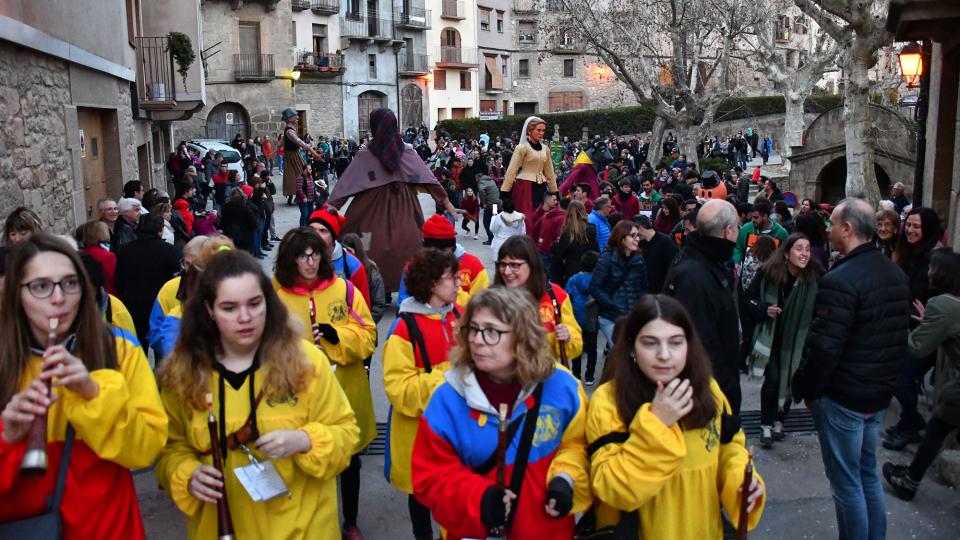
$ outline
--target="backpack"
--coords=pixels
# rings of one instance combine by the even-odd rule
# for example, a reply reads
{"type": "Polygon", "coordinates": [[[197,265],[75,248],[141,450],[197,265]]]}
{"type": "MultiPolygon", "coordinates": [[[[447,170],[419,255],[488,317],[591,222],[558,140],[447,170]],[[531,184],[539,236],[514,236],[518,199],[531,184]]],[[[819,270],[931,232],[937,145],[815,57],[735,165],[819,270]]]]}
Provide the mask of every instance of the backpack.
{"type": "MultiPolygon", "coordinates": [[[[420,330],[414,314],[407,312],[401,312],[398,316],[406,325],[411,342],[415,352],[418,347],[421,352],[421,359],[424,365],[424,369],[426,373],[432,373],[432,366],[428,356],[427,349],[423,335],[420,330]]],[[[452,312],[456,320],[460,319],[460,314],[458,309],[454,306],[452,312]]]]}

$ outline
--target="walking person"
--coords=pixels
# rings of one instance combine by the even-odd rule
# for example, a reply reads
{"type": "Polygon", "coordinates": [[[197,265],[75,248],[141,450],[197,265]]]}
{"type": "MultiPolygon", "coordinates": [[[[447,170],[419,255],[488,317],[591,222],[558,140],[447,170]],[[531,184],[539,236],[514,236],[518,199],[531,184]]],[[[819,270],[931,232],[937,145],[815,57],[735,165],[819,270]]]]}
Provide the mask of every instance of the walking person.
{"type": "Polygon", "coordinates": [[[356,419],[323,351],[301,338],[259,263],[248,254],[235,249],[215,254],[185,304],[181,336],[171,357],[158,374],[166,414],[172,419],[170,438],[156,466],[157,477],[180,511],[187,515],[187,530],[189,538],[212,538],[217,536],[217,504],[227,504],[238,537],[340,540],[340,530],[336,523],[336,476],[346,467],[358,437],[356,419]],[[235,470],[251,466],[252,457],[276,473],[286,493],[255,503],[235,470]],[[220,433],[219,447],[212,447],[207,424],[210,415],[215,416],[220,433]],[[220,453],[224,470],[213,467],[212,452],[220,453]]]}
{"type": "MultiPolygon", "coordinates": [[[[707,539],[718,540],[725,538],[721,510],[738,527],[745,468],[750,458],[740,425],[728,421],[731,408],[716,380],[711,377],[711,361],[698,338],[691,318],[678,300],[662,295],[646,295],[639,300],[624,320],[602,381],[592,398],[587,423],[587,438],[590,445],[591,485],[600,506],[596,509],[597,529],[619,525],[622,538],[653,538],[667,540],[707,539]]],[[[755,471],[747,495],[747,529],[756,528],[766,503],[765,485],[755,471]]]]}
{"type": "Polygon", "coordinates": [[[500,248],[505,240],[513,236],[526,234],[526,229],[524,215],[516,211],[513,203],[511,199],[507,198],[502,200],[502,205],[501,210],[491,221],[491,225],[490,229],[493,234],[493,238],[490,249],[495,259],[498,254],[500,248]]]}
{"type": "Polygon", "coordinates": [[[608,218],[613,211],[613,207],[609,196],[600,196],[594,202],[594,208],[588,217],[588,221],[596,227],[597,233],[597,242],[601,253],[605,250],[612,228],[608,218]]]}
{"type": "Polygon", "coordinates": [[[491,223],[493,216],[495,207],[500,207],[501,203],[499,197],[499,188],[490,176],[483,174],[478,179],[478,194],[482,211],[482,215],[481,219],[487,238],[483,245],[492,245],[494,234],[491,229],[491,223]]]}
{"type": "Polygon", "coordinates": [[[522,288],[491,287],[472,297],[460,322],[456,347],[451,355],[451,368],[444,381],[434,392],[421,417],[413,449],[412,476],[414,495],[432,512],[435,520],[446,530],[446,539],[487,538],[492,530],[506,525],[511,540],[538,538],[571,538],[574,530],[574,514],[585,510],[591,499],[584,433],[587,399],[577,380],[565,369],[557,369],[549,355],[544,327],[538,323],[537,307],[522,288]],[[507,429],[508,447],[504,459],[507,486],[499,487],[495,481],[501,406],[514,429],[507,429]]]}
{"type": "Polygon", "coordinates": [[[926,471],[937,456],[948,435],[960,426],[960,346],[960,255],[947,249],[937,249],[930,256],[930,287],[943,293],[929,299],[925,306],[916,301],[914,305],[918,312],[913,318],[919,321],[919,325],[910,333],[908,347],[911,355],[922,358],[940,351],[936,369],[933,415],[927,423],[924,436],[911,463],[907,466],[885,463],[881,471],[897,497],[908,501],[913,499],[926,471]]]}
{"type": "Polygon", "coordinates": [[[590,294],[597,301],[599,316],[597,326],[611,348],[614,342],[613,335],[614,325],[618,319],[627,314],[640,297],[649,292],[646,265],[639,248],[640,236],[639,229],[635,223],[628,221],[622,221],[615,226],[609,238],[607,248],[602,255],[592,276],[590,286],[590,294]]]}
{"type": "Polygon", "coordinates": [[[383,386],[390,403],[387,479],[392,486],[408,494],[408,508],[415,540],[434,540],[430,510],[414,497],[411,475],[414,442],[420,418],[432,394],[445,380],[444,375],[450,367],[449,358],[450,351],[456,344],[457,322],[465,307],[456,303],[462,292],[459,286],[458,262],[452,253],[426,247],[413,257],[406,267],[405,278],[410,296],[400,305],[398,318],[390,333],[383,350],[383,386]]]}
{"type": "Polygon", "coordinates": [[[829,232],[832,246],[844,256],[820,281],[815,307],[801,362],[792,382],[794,401],[807,401],[812,411],[818,433],[826,474],[831,486],[841,538],[883,539],[886,533],[885,503],[877,469],[876,452],[885,411],[889,405],[907,349],[910,293],[906,275],[873,246],[872,239],[876,226],[874,210],[863,199],[849,198],[840,202],[832,212],[829,232]]]}
{"type": "Polygon", "coordinates": [[[809,239],[801,234],[790,235],[763,265],[747,292],[748,302],[754,320],[760,321],[753,335],[749,367],[749,374],[755,377],[764,377],[761,392],[761,447],[770,448],[774,441],[782,441],[785,437],[783,425],[792,403],[791,379],[799,364],[814,308],[820,271],[819,263],[813,259],[809,239]]]}
{"type": "Polygon", "coordinates": [[[459,203],[462,210],[462,214],[461,229],[469,235],[469,226],[472,222],[474,226],[473,238],[478,240],[479,227],[480,229],[479,217],[481,205],[472,188],[469,187],[464,190],[464,196],[459,203]]]}
{"type": "Polygon", "coordinates": [[[308,162],[304,167],[302,172],[297,178],[295,201],[300,211],[299,226],[304,227],[308,226],[309,217],[314,210],[317,197],[316,190],[316,186],[314,183],[312,165],[308,162]]]}
{"type": "Polygon", "coordinates": [[[599,252],[599,248],[596,236],[596,226],[588,221],[587,213],[583,204],[578,201],[570,201],[565,212],[563,223],[559,238],[553,247],[551,255],[551,279],[554,283],[565,285],[569,279],[580,271],[580,261],[583,255],[589,251],[599,252]]]}
{"type": "Polygon", "coordinates": [[[301,175],[305,162],[300,152],[302,150],[318,161],[323,157],[311,147],[308,143],[303,141],[298,135],[300,117],[295,109],[287,108],[282,113],[282,120],[286,123],[281,135],[282,140],[283,158],[280,166],[283,173],[283,196],[287,198],[287,203],[291,204],[295,195],[297,178],[301,175]]]}

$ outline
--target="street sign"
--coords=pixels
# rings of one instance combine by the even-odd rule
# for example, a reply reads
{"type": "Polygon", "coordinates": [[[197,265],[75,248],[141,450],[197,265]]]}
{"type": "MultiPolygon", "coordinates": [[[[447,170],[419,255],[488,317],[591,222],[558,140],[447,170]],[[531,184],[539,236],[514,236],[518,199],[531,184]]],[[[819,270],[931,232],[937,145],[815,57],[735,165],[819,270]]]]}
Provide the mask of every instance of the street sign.
{"type": "Polygon", "coordinates": [[[479,119],[484,121],[489,120],[502,120],[503,116],[502,112],[494,111],[481,111],[479,114],[479,119]]]}

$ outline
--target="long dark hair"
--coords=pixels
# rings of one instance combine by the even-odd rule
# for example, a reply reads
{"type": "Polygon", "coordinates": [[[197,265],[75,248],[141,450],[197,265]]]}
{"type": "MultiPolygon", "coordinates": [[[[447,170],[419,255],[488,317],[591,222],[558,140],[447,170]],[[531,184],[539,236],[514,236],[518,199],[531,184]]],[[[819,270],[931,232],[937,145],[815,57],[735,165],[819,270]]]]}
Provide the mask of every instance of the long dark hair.
{"type": "Polygon", "coordinates": [[[941,238],[942,232],[938,215],[933,209],[926,207],[916,207],[909,212],[904,222],[911,216],[920,215],[922,235],[920,243],[916,245],[910,244],[905,233],[900,234],[895,252],[892,260],[897,263],[903,268],[909,268],[921,258],[929,257],[930,252],[934,249],[941,238]]]}
{"type": "MultiPolygon", "coordinates": [[[[760,270],[762,276],[779,287],[787,282],[790,276],[787,256],[794,245],[801,240],[811,241],[807,236],[801,233],[794,233],[788,237],[764,263],[760,270]]],[[[817,280],[821,272],[820,262],[812,253],[807,265],[798,276],[799,280],[807,282],[817,280]]]]}
{"type": "Polygon", "coordinates": [[[37,232],[13,248],[8,257],[0,313],[5,314],[5,322],[0,329],[0,406],[4,406],[18,390],[27,359],[32,355],[30,349],[33,339],[21,299],[23,282],[27,266],[34,257],[45,252],[59,253],[69,259],[82,283],[76,318],[69,332],[76,335],[75,355],[81,359],[89,371],[104,369],[115,369],[117,365],[116,345],[112,332],[99,311],[90,277],[78,253],[63,240],[47,233],[37,232]]]}
{"type": "Polygon", "coordinates": [[[641,372],[634,357],[635,341],[642,328],[649,322],[660,319],[683,329],[687,344],[686,364],[678,378],[689,379],[693,390],[693,409],[682,420],[683,427],[689,429],[703,428],[717,416],[720,406],[711,389],[711,367],[709,358],[697,334],[689,315],[683,306],[671,296],[659,295],[643,295],[625,318],[621,319],[615,345],[608,358],[601,382],[614,381],[615,396],[618,413],[623,423],[628,426],[641,406],[652,401],[658,386],[641,372]]]}
{"type": "Polygon", "coordinates": [[[508,238],[501,246],[498,253],[496,272],[494,285],[506,286],[499,266],[499,261],[505,258],[519,259],[527,262],[530,272],[526,284],[526,288],[538,303],[547,291],[548,282],[543,264],[533,240],[527,235],[515,235],[508,238]]]}
{"type": "Polygon", "coordinates": [[[280,244],[274,269],[276,279],[281,286],[289,288],[295,286],[300,277],[296,258],[304,253],[307,248],[312,248],[315,253],[320,256],[320,260],[317,279],[326,280],[334,277],[334,272],[326,244],[316,231],[308,227],[300,227],[289,231],[285,234],[280,244]]]}

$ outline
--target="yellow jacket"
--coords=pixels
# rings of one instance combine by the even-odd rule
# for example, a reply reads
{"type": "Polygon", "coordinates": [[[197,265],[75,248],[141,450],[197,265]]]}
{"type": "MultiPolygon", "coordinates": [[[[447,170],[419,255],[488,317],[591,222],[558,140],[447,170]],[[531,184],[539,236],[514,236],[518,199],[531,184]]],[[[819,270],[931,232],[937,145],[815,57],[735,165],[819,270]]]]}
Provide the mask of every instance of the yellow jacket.
{"type": "Polygon", "coordinates": [[[360,431],[360,437],[354,453],[358,453],[371,443],[376,436],[376,421],[368,377],[362,361],[375,353],[377,329],[363,295],[357,288],[353,293],[352,312],[346,306],[347,284],[342,278],[334,278],[310,292],[302,289],[277,288],[278,295],[290,311],[290,315],[302,325],[304,339],[313,343],[309,312],[309,297],[313,297],[316,308],[316,323],[332,325],[338,333],[339,343],[335,345],[321,338],[321,346],[326,356],[336,368],[336,377],[347,396],[356,416],[360,431]],[[363,324],[354,317],[359,317],[363,324]]]}
{"type": "MultiPolygon", "coordinates": [[[[581,355],[583,350],[583,340],[582,331],[574,316],[572,304],[568,294],[558,285],[549,282],[547,287],[551,287],[560,307],[561,322],[567,325],[571,337],[566,343],[564,347],[568,361],[573,361],[581,355]]],[[[547,333],[547,338],[551,354],[554,358],[559,359],[560,351],[559,343],[556,337],[555,329],[556,323],[556,314],[551,295],[547,292],[541,298],[539,309],[541,320],[547,333]]]]}
{"type": "MultiPolygon", "coordinates": [[[[736,527],[739,515],[740,501],[739,492],[748,458],[743,431],[739,431],[730,443],[720,444],[720,415],[704,428],[685,431],[677,424],[668,429],[650,410],[650,404],[643,404],[627,428],[617,413],[613,381],[599,386],[590,402],[586,431],[589,444],[611,432],[629,432],[629,439],[622,444],[610,443],[598,449],[591,458],[591,477],[594,494],[600,504],[597,509],[598,528],[613,524],[620,520],[619,511],[639,511],[641,538],[655,538],[659,540],[721,539],[723,535],[720,511],[721,505],[736,527]]],[[[749,515],[748,528],[753,529],[760,520],[765,502],[765,493],[749,515]]],[[[711,388],[719,403],[730,409],[715,380],[711,380],[711,388]]]]}
{"type": "Polygon", "coordinates": [[[112,295],[109,295],[112,323],[116,327],[126,331],[132,336],[137,335],[134,323],[131,315],[128,309],[119,299],[112,295]]]}
{"type": "MultiPolygon", "coordinates": [[[[325,355],[310,343],[303,342],[306,361],[313,365],[315,374],[305,390],[279,403],[263,398],[256,413],[260,436],[279,429],[298,429],[306,432],[312,443],[311,450],[288,458],[271,460],[289,490],[289,495],[262,502],[253,502],[232,470],[250,463],[241,450],[228,450],[224,465],[225,488],[237,539],[316,539],[339,540],[336,477],[349,463],[358,439],[356,419],[343,391],[336,382],[325,355]]],[[[212,449],[206,412],[193,409],[169,389],[163,389],[161,396],[170,419],[170,436],[155,469],[159,480],[178,508],[188,516],[188,539],[216,539],[217,523],[217,505],[200,502],[188,492],[188,483],[195,469],[202,464],[213,464],[213,456],[201,454],[212,449]]],[[[249,377],[239,390],[225,383],[225,433],[233,433],[243,425],[250,413],[249,377]]],[[[219,405],[218,386],[219,374],[215,371],[211,374],[214,414],[218,417],[219,405]]],[[[262,367],[255,372],[255,392],[259,392],[264,380],[262,367]]],[[[267,459],[250,445],[257,459],[267,459]]]]}
{"type": "Polygon", "coordinates": [[[536,151],[530,145],[525,143],[517,146],[505,173],[502,191],[510,192],[517,178],[541,184],[546,181],[549,192],[557,192],[556,176],[553,166],[551,151],[548,143],[543,140],[541,151],[536,151]]]}

